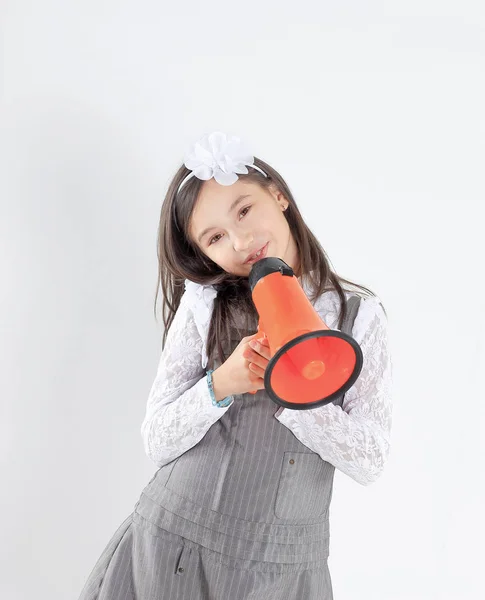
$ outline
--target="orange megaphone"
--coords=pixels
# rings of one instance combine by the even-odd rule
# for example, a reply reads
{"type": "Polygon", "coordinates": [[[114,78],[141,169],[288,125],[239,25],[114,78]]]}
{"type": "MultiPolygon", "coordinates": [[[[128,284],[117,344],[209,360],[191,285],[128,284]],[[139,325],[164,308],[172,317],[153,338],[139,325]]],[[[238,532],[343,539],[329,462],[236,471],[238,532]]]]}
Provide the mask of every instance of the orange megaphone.
{"type": "Polygon", "coordinates": [[[252,297],[259,316],[258,333],[265,334],[269,342],[271,358],[265,370],[264,383],[267,393],[276,404],[290,409],[309,409],[329,403],[350,388],[357,379],[362,369],[363,355],[359,344],[350,336],[337,330],[330,330],[313,307],[290,266],[277,257],[266,257],[253,264],[249,277],[252,297]]]}

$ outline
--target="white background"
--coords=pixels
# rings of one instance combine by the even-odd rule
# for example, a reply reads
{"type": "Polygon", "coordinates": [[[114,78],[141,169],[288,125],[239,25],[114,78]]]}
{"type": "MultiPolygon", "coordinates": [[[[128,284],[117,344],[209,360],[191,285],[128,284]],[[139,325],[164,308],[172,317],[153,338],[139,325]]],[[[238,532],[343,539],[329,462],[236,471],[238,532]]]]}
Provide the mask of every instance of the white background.
{"type": "Polygon", "coordinates": [[[391,456],[380,479],[366,488],[337,471],[331,511],[331,570],[335,600],[473,600],[483,597],[484,517],[484,350],[483,217],[485,148],[485,19],[483,3],[461,0],[244,2],[66,1],[3,1],[0,11],[4,46],[1,107],[0,324],[1,328],[0,453],[1,464],[0,597],[10,600],[75,600],[101,551],[122,520],[129,514],[156,467],[144,454],[140,429],[161,346],[162,320],[153,314],[157,273],[156,240],[161,199],[189,144],[213,129],[241,136],[254,153],[281,172],[339,274],[374,289],[387,307],[394,366],[394,406],[391,456]]]}

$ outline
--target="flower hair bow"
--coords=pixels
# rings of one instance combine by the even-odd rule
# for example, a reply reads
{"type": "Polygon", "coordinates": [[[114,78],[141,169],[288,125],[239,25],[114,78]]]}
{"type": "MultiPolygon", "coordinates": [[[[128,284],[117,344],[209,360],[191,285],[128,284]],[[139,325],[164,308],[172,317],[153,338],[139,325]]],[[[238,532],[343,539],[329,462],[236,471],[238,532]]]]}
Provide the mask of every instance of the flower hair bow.
{"type": "Polygon", "coordinates": [[[235,136],[229,137],[221,132],[212,132],[199,140],[189,149],[185,156],[184,164],[191,171],[181,183],[178,189],[178,192],[186,181],[195,176],[202,180],[208,180],[213,177],[219,184],[227,186],[236,182],[239,174],[248,174],[247,165],[259,171],[267,178],[267,174],[254,164],[254,158],[248,151],[239,138],[235,136]]]}

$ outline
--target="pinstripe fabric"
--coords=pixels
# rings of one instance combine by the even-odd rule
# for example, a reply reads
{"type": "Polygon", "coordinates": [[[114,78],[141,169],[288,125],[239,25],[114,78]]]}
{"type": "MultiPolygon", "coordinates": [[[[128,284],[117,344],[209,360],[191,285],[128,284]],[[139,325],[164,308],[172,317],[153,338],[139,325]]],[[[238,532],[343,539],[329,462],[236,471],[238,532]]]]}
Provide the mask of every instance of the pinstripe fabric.
{"type": "MultiPolygon", "coordinates": [[[[334,599],[327,562],[329,551],[329,509],[333,488],[334,467],[304,445],[273,416],[279,407],[262,391],[236,396],[233,405],[209,430],[201,441],[175,460],[159,469],[144,489],[132,513],[117,530],[96,564],[79,600],[225,599],[244,600],[334,599]]],[[[357,295],[348,299],[348,313],[341,330],[350,334],[360,301],[357,295]]],[[[238,344],[244,332],[234,331],[230,350],[238,344]]],[[[333,402],[342,405],[343,395],[333,402]]]]}

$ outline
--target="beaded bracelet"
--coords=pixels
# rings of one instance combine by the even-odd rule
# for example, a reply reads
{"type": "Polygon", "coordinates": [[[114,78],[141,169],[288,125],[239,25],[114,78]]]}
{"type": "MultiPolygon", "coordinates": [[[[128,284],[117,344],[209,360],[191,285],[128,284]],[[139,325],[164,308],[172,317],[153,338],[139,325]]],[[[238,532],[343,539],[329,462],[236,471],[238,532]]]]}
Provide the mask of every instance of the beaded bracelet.
{"type": "Polygon", "coordinates": [[[230,405],[233,400],[233,396],[228,396],[220,401],[216,401],[214,392],[213,387],[212,377],[213,369],[207,370],[207,380],[211,398],[214,406],[222,407],[226,407],[230,405]]]}

